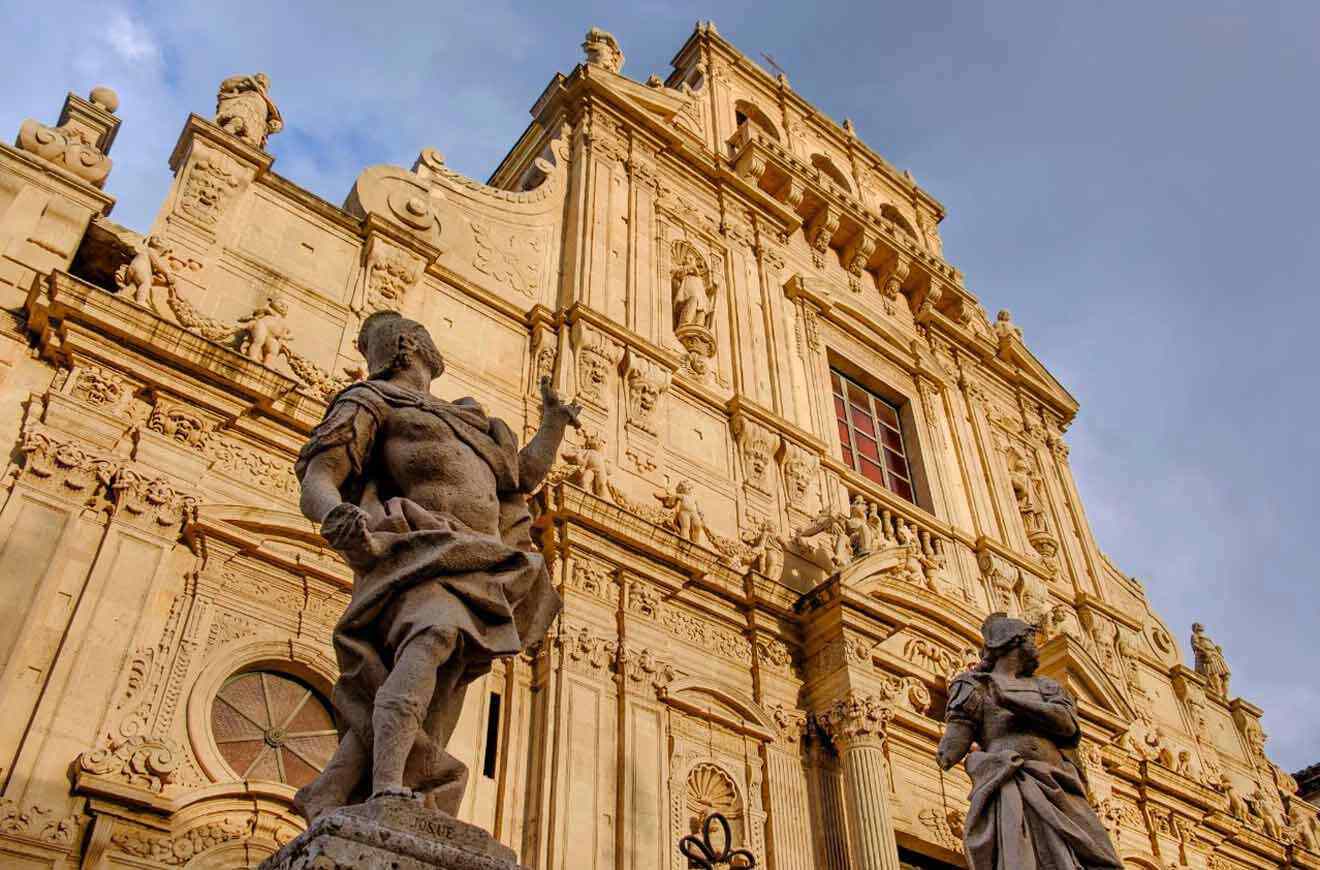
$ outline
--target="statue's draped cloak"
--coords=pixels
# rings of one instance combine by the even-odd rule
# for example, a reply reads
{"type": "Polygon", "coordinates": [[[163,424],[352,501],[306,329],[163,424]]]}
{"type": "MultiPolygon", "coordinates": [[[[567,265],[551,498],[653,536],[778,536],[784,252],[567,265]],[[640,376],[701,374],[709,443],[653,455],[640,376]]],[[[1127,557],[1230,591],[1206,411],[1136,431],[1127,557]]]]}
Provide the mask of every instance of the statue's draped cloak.
{"type": "MultiPolygon", "coordinates": [[[[461,685],[487,672],[494,658],[513,655],[542,640],[562,604],[551,583],[543,560],[531,542],[526,493],[520,484],[517,441],[504,421],[489,417],[471,398],[449,403],[381,381],[364,381],[348,387],[335,398],[299,455],[294,469],[301,480],[311,459],[329,448],[345,447],[353,469],[340,489],[344,500],[358,505],[368,514],[370,529],[386,542],[387,551],[368,572],[356,571],[350,604],[335,628],[333,640],[340,673],[332,695],[340,730],[352,729],[367,748],[372,745],[371,713],[376,692],[389,674],[394,655],[419,633],[433,630],[456,640],[456,652],[446,667],[462,667],[461,685]],[[389,476],[376,454],[376,436],[399,408],[417,408],[433,415],[488,464],[495,476],[500,508],[500,538],[473,531],[448,514],[434,513],[392,491],[389,476]]],[[[422,728],[408,761],[404,785],[422,791],[452,778],[455,761],[422,728]]],[[[428,720],[441,715],[445,699],[438,691],[428,712],[428,720]]]]}
{"type": "MultiPolygon", "coordinates": [[[[969,870],[1122,870],[1123,864],[1115,852],[1104,827],[1087,800],[1084,781],[1074,755],[1081,732],[1071,740],[1062,741],[1063,765],[1025,759],[1013,751],[970,752],[964,765],[973,785],[964,830],[964,842],[969,870]]],[[[948,722],[962,722],[971,728],[978,743],[982,743],[982,713],[986,703],[978,675],[963,674],[954,679],[949,689],[948,722]]],[[[1044,699],[1063,705],[1072,713],[1074,704],[1066,691],[1053,680],[1038,678],[1044,699]]]]}

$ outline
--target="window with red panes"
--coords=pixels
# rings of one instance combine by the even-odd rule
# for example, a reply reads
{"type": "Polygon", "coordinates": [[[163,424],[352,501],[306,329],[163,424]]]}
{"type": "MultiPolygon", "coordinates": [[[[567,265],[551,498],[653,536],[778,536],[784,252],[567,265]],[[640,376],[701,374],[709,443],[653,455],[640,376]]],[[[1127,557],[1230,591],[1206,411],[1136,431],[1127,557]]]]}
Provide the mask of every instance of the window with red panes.
{"type": "Polygon", "coordinates": [[[831,375],[835,411],[843,460],[856,471],[909,501],[915,501],[897,407],[867,390],[833,369],[831,375]]]}

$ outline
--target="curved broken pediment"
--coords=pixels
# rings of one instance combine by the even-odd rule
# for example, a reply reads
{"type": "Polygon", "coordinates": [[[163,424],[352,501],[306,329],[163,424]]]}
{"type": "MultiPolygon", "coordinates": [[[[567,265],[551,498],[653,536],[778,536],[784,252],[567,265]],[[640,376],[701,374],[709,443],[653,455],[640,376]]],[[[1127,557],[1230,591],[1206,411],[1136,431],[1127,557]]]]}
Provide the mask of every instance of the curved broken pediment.
{"type": "Polygon", "coordinates": [[[321,536],[315,525],[299,514],[288,511],[237,504],[212,504],[199,507],[195,516],[186,523],[183,533],[192,547],[205,556],[212,541],[221,541],[249,556],[287,570],[313,573],[341,585],[352,585],[352,572],[337,553],[332,550],[321,536]]]}
{"type": "Polygon", "coordinates": [[[762,740],[773,740],[777,732],[774,722],[762,707],[750,697],[736,691],[712,686],[696,678],[684,678],[671,682],[664,691],[663,698],[668,704],[700,717],[706,718],[762,740]]]}

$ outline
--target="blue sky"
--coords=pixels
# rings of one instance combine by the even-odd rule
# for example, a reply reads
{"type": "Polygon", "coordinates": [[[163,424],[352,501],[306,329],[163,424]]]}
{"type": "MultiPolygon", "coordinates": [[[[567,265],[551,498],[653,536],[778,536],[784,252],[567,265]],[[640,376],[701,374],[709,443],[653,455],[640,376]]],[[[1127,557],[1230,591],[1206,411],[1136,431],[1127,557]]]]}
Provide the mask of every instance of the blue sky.
{"type": "Polygon", "coordinates": [[[53,122],[65,91],[106,83],[119,90],[123,119],[107,190],[119,198],[114,220],[146,229],[168,186],[167,158],[188,111],[211,115],[217,82],[233,73],[266,70],[288,127],[269,144],[279,173],[338,204],[363,166],[384,162],[408,165],[423,146],[437,146],[455,168],[484,179],[528,121],[527,110],[553,73],[573,68],[586,27],[599,24],[620,38],[631,77],[662,74],[697,19],[710,19],[750,57],[772,53],[800,93],[837,119],[852,117],[861,137],[946,203],[945,251],[989,310],[1010,308],[1036,354],[1076,394],[1083,408],[1069,434],[1076,477],[1101,546],[1123,569],[1142,579],[1156,607],[1185,646],[1190,622],[1200,619],[1228,654],[1235,692],[1264,707],[1272,757],[1291,770],[1320,759],[1320,686],[1317,682],[1317,450],[1316,277],[1320,272],[1320,121],[1314,92],[1320,77],[1320,6],[1313,2],[964,2],[791,4],[682,2],[510,4],[504,0],[454,6],[436,2],[312,3],[191,3],[34,4],[0,0],[0,56],[7,58],[0,133],[11,137],[26,116],[53,122]]]}

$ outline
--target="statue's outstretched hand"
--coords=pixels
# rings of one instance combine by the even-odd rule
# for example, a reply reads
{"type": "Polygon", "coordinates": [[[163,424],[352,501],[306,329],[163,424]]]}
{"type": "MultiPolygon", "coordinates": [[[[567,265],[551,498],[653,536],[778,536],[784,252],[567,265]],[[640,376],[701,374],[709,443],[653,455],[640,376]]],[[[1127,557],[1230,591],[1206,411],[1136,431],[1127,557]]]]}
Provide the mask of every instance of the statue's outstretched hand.
{"type": "Polygon", "coordinates": [[[551,379],[547,376],[540,379],[540,389],[542,401],[542,420],[548,420],[559,419],[575,428],[580,428],[581,424],[579,418],[582,408],[576,401],[565,403],[551,385],[551,379]]]}

